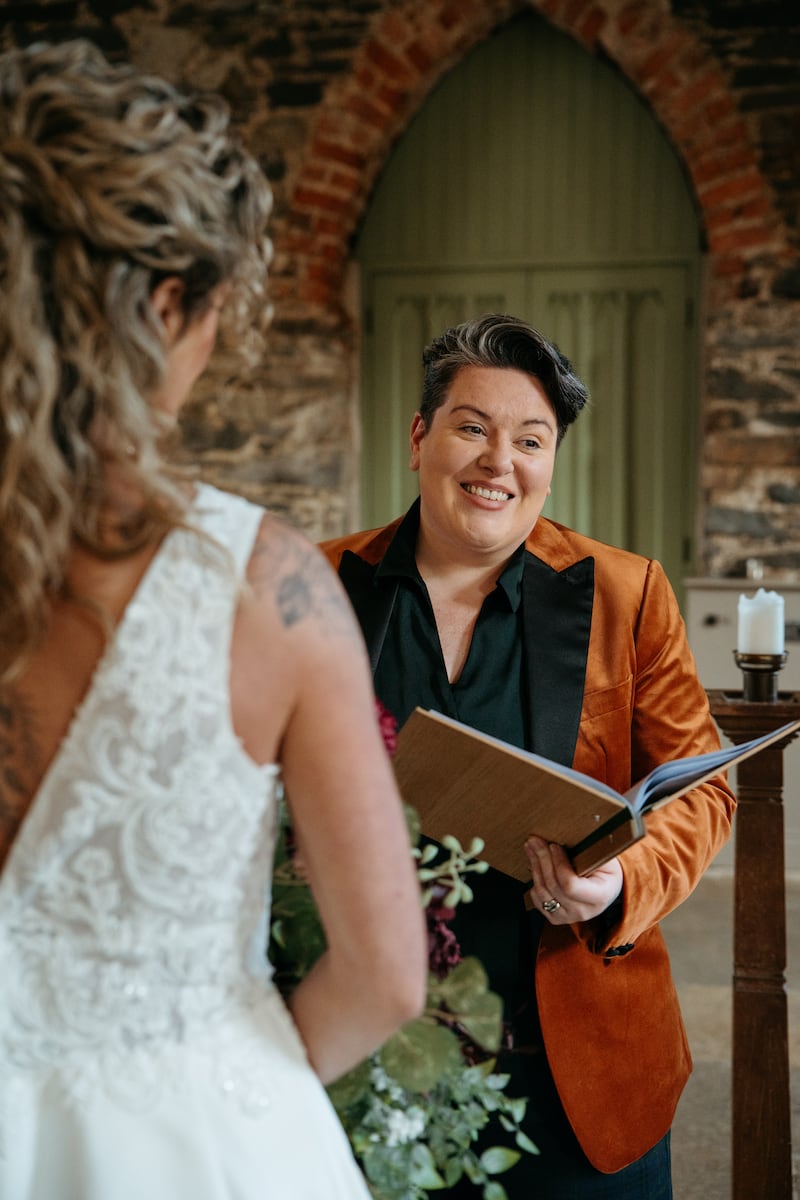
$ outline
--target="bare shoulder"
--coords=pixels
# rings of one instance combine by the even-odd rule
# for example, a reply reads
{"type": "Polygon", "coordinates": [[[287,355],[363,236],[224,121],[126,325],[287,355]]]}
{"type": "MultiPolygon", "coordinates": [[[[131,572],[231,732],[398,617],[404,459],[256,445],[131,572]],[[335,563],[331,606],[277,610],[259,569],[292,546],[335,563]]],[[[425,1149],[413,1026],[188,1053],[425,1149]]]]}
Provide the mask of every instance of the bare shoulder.
{"type": "Polygon", "coordinates": [[[19,689],[10,685],[0,689],[0,865],[5,860],[29,805],[42,769],[43,754],[33,709],[19,689]]]}
{"type": "Polygon", "coordinates": [[[248,567],[248,581],[256,599],[272,603],[282,626],[288,630],[302,626],[320,625],[329,634],[357,636],[357,629],[348,599],[334,571],[318,548],[303,534],[277,517],[266,514],[261,522],[248,567]]]}

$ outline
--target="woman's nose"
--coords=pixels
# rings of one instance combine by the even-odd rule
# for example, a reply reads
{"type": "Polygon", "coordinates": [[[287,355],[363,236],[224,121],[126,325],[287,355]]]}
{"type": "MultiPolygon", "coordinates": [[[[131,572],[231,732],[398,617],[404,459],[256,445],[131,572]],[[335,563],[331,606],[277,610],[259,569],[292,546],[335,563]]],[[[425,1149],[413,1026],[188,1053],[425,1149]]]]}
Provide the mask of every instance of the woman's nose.
{"type": "Polygon", "coordinates": [[[478,461],[478,465],[489,472],[494,476],[502,475],[510,472],[513,468],[513,462],[510,445],[507,441],[498,439],[487,443],[484,447],[478,461]]]}

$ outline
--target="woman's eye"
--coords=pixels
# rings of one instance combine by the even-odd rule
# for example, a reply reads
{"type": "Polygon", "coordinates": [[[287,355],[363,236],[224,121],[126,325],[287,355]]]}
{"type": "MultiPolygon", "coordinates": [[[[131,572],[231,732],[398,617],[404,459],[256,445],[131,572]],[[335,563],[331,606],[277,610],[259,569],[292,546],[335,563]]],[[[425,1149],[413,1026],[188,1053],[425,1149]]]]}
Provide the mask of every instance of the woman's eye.
{"type": "Polygon", "coordinates": [[[481,435],[483,431],[480,426],[467,424],[460,427],[462,431],[477,435],[481,435]]]}
{"type": "Polygon", "coordinates": [[[526,450],[535,450],[541,448],[541,444],[536,438],[532,438],[528,439],[523,439],[521,445],[526,450]]]}

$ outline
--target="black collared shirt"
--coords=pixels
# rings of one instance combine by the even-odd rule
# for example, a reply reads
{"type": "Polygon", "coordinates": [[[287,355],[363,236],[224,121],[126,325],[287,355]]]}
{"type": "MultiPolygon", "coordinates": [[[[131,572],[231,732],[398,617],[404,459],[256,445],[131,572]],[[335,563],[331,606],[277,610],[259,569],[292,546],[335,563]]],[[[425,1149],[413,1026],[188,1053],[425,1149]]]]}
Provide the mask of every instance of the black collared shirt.
{"type": "Polygon", "coordinates": [[[525,747],[526,715],[524,711],[521,606],[524,544],[517,549],[499,575],[496,588],[486,597],[476,623],[468,656],[457,682],[449,682],[430,600],[416,564],[415,552],[419,526],[419,500],[407,513],[377,570],[376,579],[396,579],[399,584],[396,601],[374,677],[376,693],[401,726],[415,706],[436,710],[520,747],[525,747]]]}
{"type": "MultiPolygon", "coordinates": [[[[526,747],[526,720],[523,671],[522,584],[525,548],[522,544],[501,571],[496,588],[486,597],[476,623],[467,660],[457,682],[449,682],[428,592],[417,568],[415,555],[419,526],[419,500],[402,521],[376,573],[376,582],[398,580],[397,596],[374,677],[376,695],[402,725],[415,706],[434,709],[520,747],[526,747]]],[[[513,1026],[515,1040],[532,1044],[539,1041],[533,989],[535,948],[541,921],[540,913],[525,914],[522,898],[527,886],[494,870],[469,877],[474,900],[458,907],[453,927],[464,954],[478,956],[488,973],[491,987],[503,997],[506,1020],[513,1026]]]]}

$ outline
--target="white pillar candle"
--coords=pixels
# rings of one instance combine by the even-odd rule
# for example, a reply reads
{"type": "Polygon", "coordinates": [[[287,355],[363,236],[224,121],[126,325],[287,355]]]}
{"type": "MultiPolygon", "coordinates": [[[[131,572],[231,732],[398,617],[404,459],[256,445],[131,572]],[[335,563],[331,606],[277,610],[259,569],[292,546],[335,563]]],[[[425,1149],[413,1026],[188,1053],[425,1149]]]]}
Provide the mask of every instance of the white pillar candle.
{"type": "Polygon", "coordinates": [[[782,654],[784,650],[784,598],[776,592],[759,588],[754,596],[740,595],[738,605],[738,628],[737,649],[740,654],[782,654]]]}

